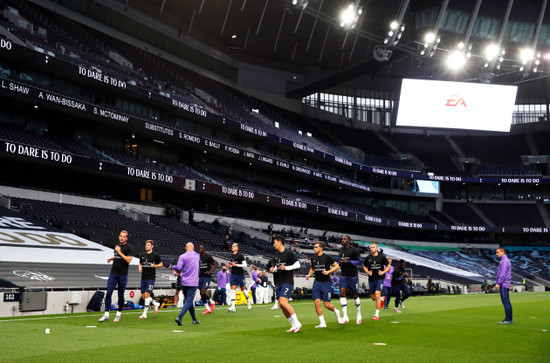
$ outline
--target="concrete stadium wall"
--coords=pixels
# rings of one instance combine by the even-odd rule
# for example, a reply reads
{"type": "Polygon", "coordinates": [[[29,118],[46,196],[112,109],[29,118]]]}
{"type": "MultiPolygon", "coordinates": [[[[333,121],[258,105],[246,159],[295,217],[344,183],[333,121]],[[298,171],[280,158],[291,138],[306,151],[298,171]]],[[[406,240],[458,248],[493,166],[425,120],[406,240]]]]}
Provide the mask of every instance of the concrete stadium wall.
{"type": "MultiPolygon", "coordinates": [[[[35,311],[27,311],[23,312],[19,310],[20,305],[18,301],[12,302],[4,302],[4,295],[19,291],[16,288],[9,292],[7,288],[5,292],[0,292],[0,317],[36,316],[40,316],[54,314],[82,313],[87,312],[86,306],[97,290],[47,291],[47,301],[45,310],[35,311]]],[[[125,301],[131,301],[138,304],[141,295],[139,290],[133,289],[127,289],[125,293],[125,301]],[[133,291],[133,297],[130,296],[133,291]]],[[[172,289],[155,289],[155,296],[174,296],[174,290],[172,289]]],[[[118,298],[116,290],[112,297],[112,303],[117,303],[118,298]]],[[[183,297],[180,291],[178,307],[182,307],[183,297]]],[[[268,299],[272,302],[273,292],[271,288],[268,293],[268,299]]],[[[210,297],[214,296],[215,287],[208,290],[210,297]]],[[[198,290],[193,301],[200,301],[200,295],[198,290]]],[[[96,313],[100,315],[101,311],[96,313]]],[[[106,291],[101,289],[98,291],[106,291]]]]}
{"type": "MultiPolygon", "coordinates": [[[[19,302],[4,302],[4,295],[10,292],[5,292],[1,293],[2,299],[0,302],[0,317],[25,316],[37,316],[53,314],[82,313],[87,312],[86,308],[89,302],[96,290],[84,291],[79,290],[75,291],[47,291],[47,301],[45,310],[37,311],[31,311],[21,312],[19,309],[19,302]],[[67,303],[71,303],[67,308],[66,307],[67,303]]],[[[141,295],[139,290],[126,290],[125,295],[125,301],[131,301],[137,304],[141,295]],[[131,292],[134,292],[134,298],[130,297],[131,292]]],[[[164,295],[173,295],[175,290],[169,289],[159,289],[154,291],[157,296],[164,295]]],[[[118,298],[115,290],[112,297],[113,303],[116,303],[118,298]]],[[[99,290],[104,292],[106,290],[99,290]]]]}

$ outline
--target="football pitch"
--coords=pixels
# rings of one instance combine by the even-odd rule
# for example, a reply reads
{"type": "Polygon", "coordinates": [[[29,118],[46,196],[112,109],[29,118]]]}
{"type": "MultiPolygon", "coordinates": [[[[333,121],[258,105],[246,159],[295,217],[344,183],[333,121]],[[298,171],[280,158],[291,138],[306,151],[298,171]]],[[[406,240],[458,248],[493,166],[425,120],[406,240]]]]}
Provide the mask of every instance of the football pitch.
{"type": "MultiPolygon", "coordinates": [[[[511,325],[496,324],[505,317],[499,294],[422,296],[408,298],[400,315],[391,310],[381,310],[380,321],[373,321],[374,303],[369,299],[362,299],[363,324],[356,325],[354,300],[348,300],[349,324],[337,325],[334,313],[324,310],[328,327],[324,329],[314,328],[319,322],[311,300],[297,300],[292,303],[303,326],[299,333],[285,333],[290,326],[280,310],[270,311],[271,305],[254,305],[251,310],[237,306],[237,313],[229,313],[225,307],[219,307],[211,314],[203,315],[204,308],[196,310],[200,325],[193,325],[187,313],[183,319],[183,326],[178,326],[174,321],[180,309],[162,309],[155,316],[150,309],[148,320],[137,319],[142,310],[124,311],[120,322],[113,323],[114,311],[109,322],[98,323],[101,313],[92,313],[6,318],[0,319],[2,335],[1,361],[8,362],[196,362],[224,361],[267,362],[408,362],[550,362],[550,293],[511,293],[515,324],[511,325]]],[[[339,299],[333,299],[334,306],[340,308],[339,299]]]]}

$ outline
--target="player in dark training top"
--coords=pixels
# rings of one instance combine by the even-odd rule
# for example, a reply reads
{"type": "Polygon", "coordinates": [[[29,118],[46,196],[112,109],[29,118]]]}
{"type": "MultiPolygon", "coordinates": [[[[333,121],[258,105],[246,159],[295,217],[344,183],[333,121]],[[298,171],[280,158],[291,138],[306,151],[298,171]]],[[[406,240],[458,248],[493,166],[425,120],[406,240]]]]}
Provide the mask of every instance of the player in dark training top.
{"type": "Polygon", "coordinates": [[[311,267],[309,272],[306,276],[307,281],[313,274],[315,278],[312,291],[312,298],[314,299],[315,307],[320,323],[316,328],[325,328],[327,327],[321,306],[321,299],[325,307],[326,308],[335,313],[338,323],[342,324],[340,313],[331,303],[331,298],[332,284],[330,274],[338,270],[340,266],[330,256],[324,253],[325,244],[322,242],[316,242],[314,245],[314,254],[311,259],[311,267]]]}
{"type": "Polygon", "coordinates": [[[399,265],[394,271],[392,278],[392,283],[393,295],[396,297],[395,302],[395,306],[394,311],[400,314],[399,303],[404,310],[405,307],[403,302],[409,297],[411,296],[411,292],[409,288],[406,283],[405,278],[409,276],[405,269],[406,263],[404,259],[399,260],[399,265]]]}
{"type": "Polygon", "coordinates": [[[199,291],[201,299],[204,303],[206,309],[202,314],[208,314],[212,312],[215,307],[215,303],[210,297],[207,292],[207,290],[211,282],[211,277],[218,264],[211,255],[207,254],[204,245],[200,245],[199,250],[200,257],[199,278],[199,291]]]}
{"type": "Polygon", "coordinates": [[[118,286],[118,309],[114,321],[117,322],[121,319],[121,314],[124,304],[124,295],[128,279],[128,268],[134,254],[132,246],[127,243],[128,237],[128,233],[126,230],[122,230],[119,235],[119,245],[115,246],[114,251],[114,256],[107,259],[108,263],[113,262],[112,268],[107,283],[107,290],[105,300],[105,311],[103,316],[99,320],[100,323],[109,320],[109,313],[111,305],[112,294],[115,288],[118,286]]]}
{"type": "Polygon", "coordinates": [[[356,318],[356,324],[362,324],[361,305],[358,290],[359,283],[357,267],[360,265],[360,253],[357,248],[351,246],[351,238],[347,235],[343,235],[341,241],[342,247],[338,250],[339,256],[339,263],[341,270],[341,274],[339,282],[340,294],[340,300],[342,311],[342,324],[349,323],[349,319],[347,311],[347,295],[349,290],[351,296],[354,300],[356,308],[357,317],[356,318]]]}
{"type": "Polygon", "coordinates": [[[138,318],[142,319],[146,319],[148,310],[152,302],[154,308],[154,313],[158,313],[158,307],[161,305],[150,296],[152,295],[156,278],[156,272],[155,268],[162,268],[163,264],[159,255],[153,251],[154,244],[154,240],[147,240],[145,243],[145,247],[146,253],[140,256],[139,270],[142,274],[141,283],[141,293],[144,300],[144,309],[143,314],[138,318]]]}
{"type": "Polygon", "coordinates": [[[280,236],[273,237],[273,245],[275,248],[274,260],[270,261],[269,271],[274,274],[274,281],[276,288],[276,298],[285,316],[291,325],[291,329],[286,331],[296,333],[300,331],[302,325],[299,321],[293,308],[288,302],[294,287],[294,283],[293,279],[294,275],[294,270],[299,269],[300,263],[293,252],[285,248],[285,239],[280,236]]]}
{"type": "Polygon", "coordinates": [[[247,301],[248,309],[251,309],[251,300],[249,297],[248,291],[246,289],[244,270],[247,266],[246,260],[242,254],[238,252],[239,248],[238,243],[232,243],[232,254],[230,258],[228,265],[231,269],[230,283],[231,289],[229,292],[230,296],[231,304],[227,311],[236,312],[235,308],[236,290],[237,286],[240,286],[242,292],[246,301],[247,301]]]}
{"type": "Polygon", "coordinates": [[[370,246],[371,254],[366,257],[363,268],[369,277],[369,292],[376,305],[375,315],[372,320],[379,320],[379,314],[382,304],[381,294],[383,287],[384,276],[386,272],[390,270],[391,265],[387,259],[383,254],[379,253],[377,244],[373,242],[370,246]]]}

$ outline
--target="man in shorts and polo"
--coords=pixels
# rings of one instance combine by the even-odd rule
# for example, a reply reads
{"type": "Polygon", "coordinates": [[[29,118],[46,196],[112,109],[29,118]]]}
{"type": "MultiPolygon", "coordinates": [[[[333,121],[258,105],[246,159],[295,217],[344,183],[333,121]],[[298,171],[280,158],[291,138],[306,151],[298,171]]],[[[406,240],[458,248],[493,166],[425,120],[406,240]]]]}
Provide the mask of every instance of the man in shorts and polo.
{"type": "Polygon", "coordinates": [[[383,289],[383,284],[385,273],[389,271],[391,267],[391,265],[385,256],[378,252],[378,248],[377,244],[373,242],[370,246],[371,253],[365,259],[363,268],[369,277],[369,292],[376,305],[376,311],[373,320],[379,320],[379,313],[383,303],[381,297],[381,293],[383,289]]]}
{"type": "Polygon", "coordinates": [[[226,305],[227,303],[226,288],[229,278],[227,270],[225,263],[221,263],[221,269],[217,274],[217,280],[219,295],[219,301],[220,305],[226,305]]]}
{"type": "Polygon", "coordinates": [[[341,241],[342,246],[339,250],[339,263],[341,270],[341,274],[339,282],[340,294],[340,302],[342,310],[342,324],[349,323],[349,319],[347,309],[347,295],[349,290],[351,296],[354,300],[357,314],[356,315],[356,324],[362,324],[361,304],[358,292],[359,281],[357,268],[360,264],[360,253],[358,249],[351,246],[351,238],[347,235],[343,235],[341,241]]]}
{"type": "Polygon", "coordinates": [[[218,264],[211,255],[207,254],[204,245],[200,245],[199,250],[200,257],[199,278],[199,292],[202,300],[206,309],[202,314],[208,314],[212,312],[215,307],[215,303],[208,294],[207,289],[209,288],[211,281],[211,277],[218,264]]]}
{"type": "Polygon", "coordinates": [[[324,253],[325,244],[322,242],[316,242],[314,245],[314,254],[311,259],[311,266],[310,270],[306,276],[306,281],[313,275],[315,276],[315,280],[313,284],[312,297],[314,300],[315,308],[320,321],[320,324],[314,328],[325,328],[327,327],[321,306],[321,299],[326,308],[334,313],[337,319],[338,323],[342,324],[341,320],[340,313],[331,303],[332,282],[329,274],[333,273],[339,269],[339,265],[328,255],[324,253]]]}
{"type": "Polygon", "coordinates": [[[300,268],[300,263],[293,252],[285,248],[285,239],[280,236],[273,237],[273,245],[275,248],[275,253],[269,270],[274,276],[274,281],[276,288],[276,299],[278,300],[280,308],[291,325],[291,328],[285,332],[298,333],[303,325],[299,321],[295,312],[289,302],[294,287],[294,283],[293,279],[295,270],[300,268]]]}
{"type": "Polygon", "coordinates": [[[139,319],[146,319],[148,310],[152,302],[154,308],[154,313],[157,314],[160,303],[154,300],[151,296],[153,292],[156,276],[156,272],[155,268],[163,268],[163,263],[159,255],[153,251],[154,244],[154,240],[147,240],[145,243],[145,247],[146,253],[140,256],[140,260],[138,270],[142,273],[141,284],[141,293],[144,300],[144,311],[139,317],[139,319]]]}
{"type": "Polygon", "coordinates": [[[247,301],[248,309],[251,309],[251,300],[246,289],[244,270],[247,266],[246,260],[242,254],[238,252],[239,248],[238,243],[232,243],[232,254],[228,263],[228,266],[231,267],[231,271],[230,282],[231,290],[229,291],[230,295],[231,304],[227,311],[235,312],[236,289],[239,285],[242,292],[246,301],[247,301]]]}

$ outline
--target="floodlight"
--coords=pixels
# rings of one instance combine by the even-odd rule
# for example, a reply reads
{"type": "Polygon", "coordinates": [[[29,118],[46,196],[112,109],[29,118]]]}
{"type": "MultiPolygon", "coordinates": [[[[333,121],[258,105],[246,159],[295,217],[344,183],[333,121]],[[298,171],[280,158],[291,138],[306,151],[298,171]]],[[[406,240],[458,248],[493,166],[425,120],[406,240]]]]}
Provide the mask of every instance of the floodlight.
{"type": "Polygon", "coordinates": [[[348,26],[352,24],[355,14],[354,8],[353,4],[351,4],[344,10],[343,10],[340,16],[341,24],[340,24],[342,27],[347,25],[348,26]]]}
{"type": "Polygon", "coordinates": [[[435,34],[432,32],[430,32],[426,34],[424,39],[426,43],[433,43],[435,39],[435,34]]]}
{"type": "Polygon", "coordinates": [[[498,54],[499,50],[498,46],[495,44],[489,44],[485,49],[485,56],[488,61],[495,59],[498,54]]]}
{"type": "Polygon", "coordinates": [[[342,27],[346,27],[350,29],[353,29],[356,25],[360,15],[361,15],[363,10],[360,6],[356,8],[354,4],[352,2],[348,7],[341,12],[340,17],[340,26],[342,27]]]}
{"type": "Polygon", "coordinates": [[[307,0],[292,0],[291,3],[296,8],[304,10],[308,5],[309,1],[307,0]]]}
{"type": "Polygon", "coordinates": [[[524,48],[520,50],[520,57],[522,64],[526,64],[530,61],[531,61],[534,55],[534,51],[532,49],[528,48],[524,48]]]}
{"type": "Polygon", "coordinates": [[[458,70],[459,69],[465,64],[466,60],[466,59],[464,55],[461,51],[455,51],[450,54],[449,55],[447,59],[447,65],[450,69],[454,70],[458,70]]]}

